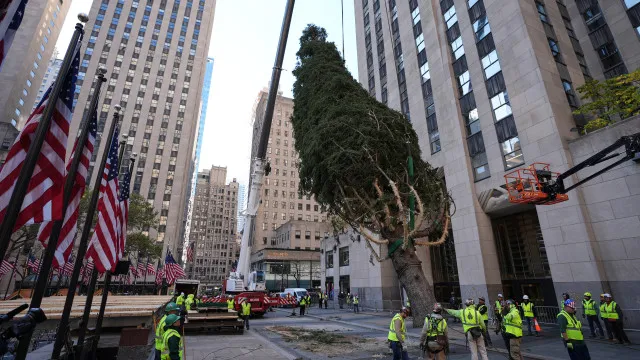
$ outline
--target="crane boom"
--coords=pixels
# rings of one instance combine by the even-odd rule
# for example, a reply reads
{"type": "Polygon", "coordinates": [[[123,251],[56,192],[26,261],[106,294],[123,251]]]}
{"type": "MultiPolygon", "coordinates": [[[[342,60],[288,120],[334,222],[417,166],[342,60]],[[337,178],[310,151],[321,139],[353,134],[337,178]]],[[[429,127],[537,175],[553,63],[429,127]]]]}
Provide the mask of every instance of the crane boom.
{"type": "Polygon", "coordinates": [[[247,209],[245,213],[246,219],[242,235],[238,264],[235,272],[231,272],[226,284],[226,292],[257,291],[262,291],[266,290],[264,282],[264,272],[258,271],[250,274],[251,235],[254,229],[255,217],[259,206],[262,181],[263,176],[269,172],[269,165],[266,161],[266,154],[273,116],[280,78],[293,11],[295,0],[288,0],[283,21],[274,65],[271,78],[266,107],[256,157],[252,159],[249,194],[247,209]]]}

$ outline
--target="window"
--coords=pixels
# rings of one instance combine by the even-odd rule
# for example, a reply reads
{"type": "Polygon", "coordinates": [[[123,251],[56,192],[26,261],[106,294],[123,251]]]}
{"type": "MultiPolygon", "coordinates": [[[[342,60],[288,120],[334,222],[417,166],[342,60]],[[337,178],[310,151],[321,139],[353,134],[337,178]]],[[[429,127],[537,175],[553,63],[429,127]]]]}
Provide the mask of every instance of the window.
{"type": "Polygon", "coordinates": [[[349,248],[346,246],[339,249],[339,266],[349,266],[349,248]]]}
{"type": "Polygon", "coordinates": [[[462,41],[462,37],[460,36],[451,43],[451,47],[456,61],[458,59],[465,54],[465,53],[462,41]]]}
{"type": "Polygon", "coordinates": [[[494,112],[496,122],[512,114],[510,105],[508,95],[506,91],[504,91],[497,95],[491,99],[492,108],[494,112]]]}
{"type": "Polygon", "coordinates": [[[305,239],[309,240],[311,237],[311,232],[309,231],[305,231],[305,239]]]}
{"type": "Polygon", "coordinates": [[[451,28],[456,22],[457,24],[457,16],[455,8],[456,7],[452,5],[445,13],[444,15],[445,21],[447,24],[447,28],[451,28]]]}
{"type": "Polygon", "coordinates": [[[491,175],[489,170],[487,157],[485,151],[472,157],[472,164],[474,171],[474,177],[475,181],[479,181],[489,177],[491,175]]]}
{"type": "Polygon", "coordinates": [[[560,51],[557,43],[556,40],[549,38],[548,41],[550,48],[551,51],[553,56],[558,62],[559,58],[560,51]]]}
{"type": "Polygon", "coordinates": [[[473,108],[475,109],[471,110],[466,118],[466,125],[468,137],[480,131],[481,129],[478,112],[478,108],[473,108]]]}
{"type": "Polygon", "coordinates": [[[629,9],[636,5],[636,4],[640,3],[640,0],[624,0],[626,8],[629,9]]]}
{"type": "Polygon", "coordinates": [[[325,254],[325,268],[333,268],[334,266],[334,261],[333,251],[327,251],[325,254]]]}
{"type": "Polygon", "coordinates": [[[472,88],[470,80],[470,74],[468,70],[462,74],[458,76],[458,84],[460,92],[460,97],[464,96],[472,90],[472,88]]]}
{"type": "Polygon", "coordinates": [[[494,50],[482,59],[482,63],[485,73],[485,78],[489,80],[492,76],[501,71],[501,68],[499,62],[498,56],[496,50],[494,50]]]}
{"type": "Polygon", "coordinates": [[[295,239],[300,239],[301,237],[301,232],[300,230],[296,230],[295,233],[295,239]]]}
{"type": "Polygon", "coordinates": [[[485,37],[491,32],[488,20],[485,14],[484,16],[480,17],[473,25],[474,30],[476,37],[476,41],[480,41],[481,40],[485,37]]]}
{"type": "Polygon", "coordinates": [[[501,147],[504,158],[506,170],[524,163],[523,154],[521,150],[519,138],[515,137],[501,143],[501,147]]]}
{"type": "Polygon", "coordinates": [[[550,22],[546,13],[546,9],[545,9],[544,5],[536,1],[535,3],[539,14],[540,20],[544,22],[545,23],[549,24],[550,22]]]}

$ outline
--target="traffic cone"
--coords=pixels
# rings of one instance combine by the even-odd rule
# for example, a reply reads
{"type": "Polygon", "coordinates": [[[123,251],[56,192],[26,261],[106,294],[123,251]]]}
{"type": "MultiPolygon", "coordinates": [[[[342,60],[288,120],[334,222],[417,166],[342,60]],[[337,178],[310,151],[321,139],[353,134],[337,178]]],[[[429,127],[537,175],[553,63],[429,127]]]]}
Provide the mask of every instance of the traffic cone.
{"type": "Polygon", "coordinates": [[[534,324],[536,332],[538,332],[538,333],[542,332],[541,328],[537,320],[537,318],[534,318],[534,324]]]}

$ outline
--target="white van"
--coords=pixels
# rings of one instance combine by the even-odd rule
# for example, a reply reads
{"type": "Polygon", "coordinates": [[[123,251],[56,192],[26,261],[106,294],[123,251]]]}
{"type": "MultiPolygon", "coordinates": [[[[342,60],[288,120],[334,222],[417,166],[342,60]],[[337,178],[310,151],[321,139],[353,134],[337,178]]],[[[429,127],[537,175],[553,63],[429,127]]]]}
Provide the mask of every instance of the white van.
{"type": "Polygon", "coordinates": [[[287,293],[292,295],[296,297],[297,301],[300,302],[301,298],[308,295],[308,291],[306,289],[302,288],[286,288],[284,292],[285,297],[287,293]]]}

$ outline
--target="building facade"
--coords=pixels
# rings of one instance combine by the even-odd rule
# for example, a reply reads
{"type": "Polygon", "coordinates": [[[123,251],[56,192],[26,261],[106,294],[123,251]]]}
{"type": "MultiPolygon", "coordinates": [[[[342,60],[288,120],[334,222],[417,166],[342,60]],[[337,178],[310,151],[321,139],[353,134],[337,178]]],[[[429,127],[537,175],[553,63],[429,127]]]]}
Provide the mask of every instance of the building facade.
{"type": "MultiPolygon", "coordinates": [[[[127,135],[126,152],[139,154],[131,190],[145,197],[159,213],[160,224],[157,229],[150,229],[150,236],[164,245],[164,251],[171,250],[175,255],[183,233],[185,209],[189,196],[193,150],[196,142],[208,53],[216,2],[200,0],[134,1],[118,1],[96,0],[92,5],[85,40],[88,44],[84,50],[79,77],[77,95],[78,102],[73,116],[80,118],[88,107],[97,67],[104,66],[108,69],[107,81],[100,96],[98,138],[110,125],[114,104],[122,105],[121,133],[127,135]]],[[[93,170],[97,157],[105,146],[104,141],[100,141],[100,151],[95,151],[90,168],[92,180],[98,175],[93,170]]],[[[79,121],[73,121],[71,133],[76,133],[79,121]]],[[[128,167],[128,159],[120,165],[128,167]]]]}
{"type": "Polygon", "coordinates": [[[236,221],[238,190],[238,184],[236,180],[226,183],[227,168],[213,166],[210,170],[199,172],[196,187],[191,225],[190,238],[193,248],[193,259],[187,262],[186,272],[189,279],[199,280],[208,288],[221,287],[236,259],[237,238],[236,227],[236,221]]]}
{"type": "Polygon", "coordinates": [[[39,89],[33,105],[32,112],[36,108],[39,103],[49,87],[54,83],[56,79],[62,64],[63,60],[55,58],[55,53],[51,60],[50,60],[46,71],[43,77],[42,83],[39,89]]]}
{"type": "Polygon", "coordinates": [[[242,214],[246,209],[246,204],[247,200],[246,196],[247,194],[247,190],[246,185],[241,183],[239,186],[238,207],[237,220],[237,228],[239,232],[243,230],[245,222],[245,218],[242,214]]]}
{"type": "Polygon", "coordinates": [[[536,162],[550,163],[552,171],[563,172],[585,158],[577,152],[578,131],[584,120],[573,116],[572,111],[582,102],[575,89],[591,78],[602,79],[636,69],[640,42],[637,31],[638,1],[556,0],[532,1],[463,0],[355,0],[359,80],[372,96],[405,114],[418,134],[424,160],[443,169],[445,183],[455,203],[449,240],[441,247],[417,249],[427,279],[432,282],[439,300],[446,300],[451,290],[465,298],[483,296],[494,299],[499,292],[519,300],[525,293],[539,305],[556,305],[562,292],[574,294],[612,292],[622,307],[637,307],[637,280],[632,264],[640,258],[634,247],[640,227],[637,209],[614,216],[610,199],[638,202],[639,164],[629,162],[602,176],[603,184],[589,183],[569,193],[569,201],[551,206],[515,205],[509,203],[504,188],[504,175],[514,169],[536,162]],[[614,240],[624,254],[611,255],[614,240]]]}

